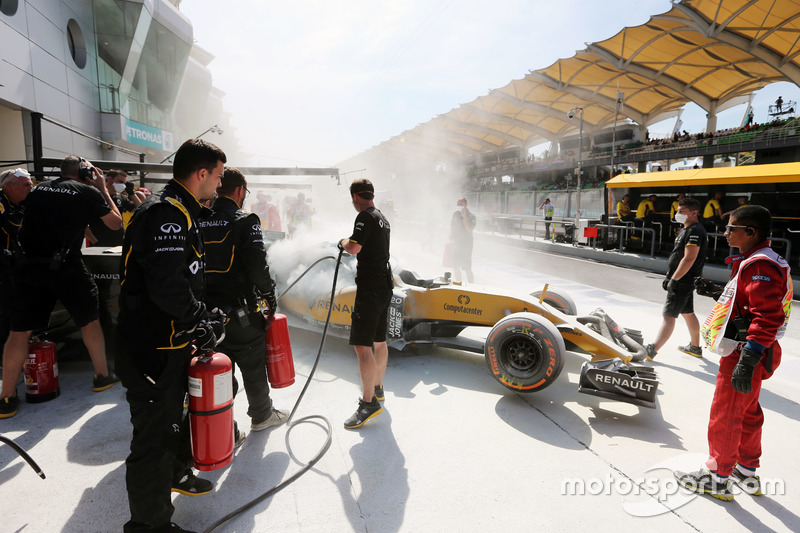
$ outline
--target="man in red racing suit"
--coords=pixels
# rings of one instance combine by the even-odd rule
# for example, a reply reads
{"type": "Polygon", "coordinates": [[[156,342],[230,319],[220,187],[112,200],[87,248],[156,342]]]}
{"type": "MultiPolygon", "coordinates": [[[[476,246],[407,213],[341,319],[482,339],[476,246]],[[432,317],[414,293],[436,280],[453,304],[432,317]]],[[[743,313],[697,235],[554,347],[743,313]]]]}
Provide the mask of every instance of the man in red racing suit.
{"type": "Polygon", "coordinates": [[[705,469],[690,473],[675,472],[680,484],[697,492],[704,493],[725,501],[733,500],[728,477],[732,478],[744,491],[754,495],[761,495],[760,480],[755,473],[762,452],[761,439],[764,416],[758,400],[762,381],[770,377],[781,361],[781,348],[778,342],[785,330],[791,306],[792,286],[789,265],[770,248],[768,239],[771,223],[770,211],[760,206],[745,206],[734,211],[726,228],[725,235],[731,247],[739,248],[740,254],[727,258],[732,267],[731,279],[723,289],[697,277],[696,283],[697,293],[717,297],[717,303],[701,329],[701,335],[709,350],[722,354],[711,408],[708,432],[709,454],[705,469]]]}

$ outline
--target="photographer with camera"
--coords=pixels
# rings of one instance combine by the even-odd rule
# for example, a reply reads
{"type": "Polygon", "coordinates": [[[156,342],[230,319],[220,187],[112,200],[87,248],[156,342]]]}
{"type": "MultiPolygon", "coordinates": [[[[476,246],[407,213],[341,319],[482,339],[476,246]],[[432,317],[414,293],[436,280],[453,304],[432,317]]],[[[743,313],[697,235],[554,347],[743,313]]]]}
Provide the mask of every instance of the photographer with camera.
{"type": "Polygon", "coordinates": [[[94,367],[93,390],[97,392],[107,389],[120,381],[107,367],[103,333],[99,321],[98,291],[94,280],[84,265],[80,251],[85,228],[93,219],[99,219],[110,228],[117,229],[122,225],[122,219],[106,188],[103,172],[82,158],[71,155],[62,160],[60,178],[37,185],[27,196],[26,207],[19,233],[19,241],[23,256],[14,265],[11,304],[11,331],[3,353],[3,386],[0,398],[0,418],[7,418],[16,414],[19,401],[15,389],[28,351],[28,343],[33,330],[46,328],[56,301],[60,300],[74,321],[79,326],[94,367]]]}
{"type": "Polygon", "coordinates": [[[91,222],[85,234],[90,246],[110,247],[122,245],[124,230],[129,223],[134,210],[145,200],[146,196],[142,192],[134,191],[133,183],[127,183],[127,175],[123,170],[111,169],[105,173],[106,179],[106,187],[112,200],[119,210],[123,223],[119,229],[113,230],[98,220],[91,222]]]}

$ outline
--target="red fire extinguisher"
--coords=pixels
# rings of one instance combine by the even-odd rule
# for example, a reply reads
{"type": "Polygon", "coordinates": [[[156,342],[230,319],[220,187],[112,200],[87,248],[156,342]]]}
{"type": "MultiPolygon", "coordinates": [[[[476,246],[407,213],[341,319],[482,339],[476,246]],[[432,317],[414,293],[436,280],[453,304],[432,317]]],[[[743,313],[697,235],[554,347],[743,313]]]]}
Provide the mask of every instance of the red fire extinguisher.
{"type": "Polygon", "coordinates": [[[195,466],[198,470],[207,471],[219,469],[229,464],[233,458],[234,440],[232,362],[224,353],[211,352],[192,358],[189,370],[189,409],[192,451],[195,466]]]}
{"type": "Polygon", "coordinates": [[[28,353],[24,366],[24,374],[27,403],[37,403],[51,400],[57,397],[60,393],[56,355],[56,346],[54,342],[34,340],[29,346],[28,353]]]}
{"type": "Polygon", "coordinates": [[[295,380],[295,375],[287,319],[284,314],[275,314],[271,321],[266,324],[266,363],[269,383],[274,388],[282,388],[293,384],[295,380]]]}

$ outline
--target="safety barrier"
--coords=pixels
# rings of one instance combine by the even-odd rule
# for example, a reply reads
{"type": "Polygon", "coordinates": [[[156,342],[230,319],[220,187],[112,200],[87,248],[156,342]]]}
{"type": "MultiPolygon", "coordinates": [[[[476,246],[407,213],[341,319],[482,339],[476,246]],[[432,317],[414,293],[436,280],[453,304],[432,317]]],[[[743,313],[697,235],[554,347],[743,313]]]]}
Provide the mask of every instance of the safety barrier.
{"type": "Polygon", "coordinates": [[[614,230],[618,233],[619,251],[623,252],[625,248],[624,244],[627,239],[629,233],[634,236],[637,231],[643,233],[641,237],[644,242],[645,232],[651,235],[651,245],[650,256],[652,259],[655,255],[656,243],[656,231],[652,228],[638,227],[631,224],[615,225],[598,224],[590,227],[595,227],[599,230],[614,230]]]}

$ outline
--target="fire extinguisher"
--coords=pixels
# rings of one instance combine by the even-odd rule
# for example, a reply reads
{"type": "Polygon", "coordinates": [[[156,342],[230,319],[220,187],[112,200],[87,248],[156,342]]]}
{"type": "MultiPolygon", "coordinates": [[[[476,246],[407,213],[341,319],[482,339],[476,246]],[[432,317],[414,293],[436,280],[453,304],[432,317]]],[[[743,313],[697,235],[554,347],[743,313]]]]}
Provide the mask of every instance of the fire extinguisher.
{"type": "Polygon", "coordinates": [[[224,353],[210,352],[193,358],[189,368],[189,410],[192,452],[196,469],[204,471],[216,470],[229,464],[233,460],[234,439],[232,362],[224,353]]]}
{"type": "Polygon", "coordinates": [[[266,364],[269,383],[274,388],[282,388],[293,384],[295,380],[295,375],[287,319],[284,314],[275,314],[271,320],[266,323],[266,364]]]}
{"type": "Polygon", "coordinates": [[[59,396],[60,392],[58,377],[58,369],[56,355],[56,346],[54,342],[34,340],[29,346],[24,366],[24,372],[26,399],[28,403],[38,403],[51,400],[59,396]]]}

